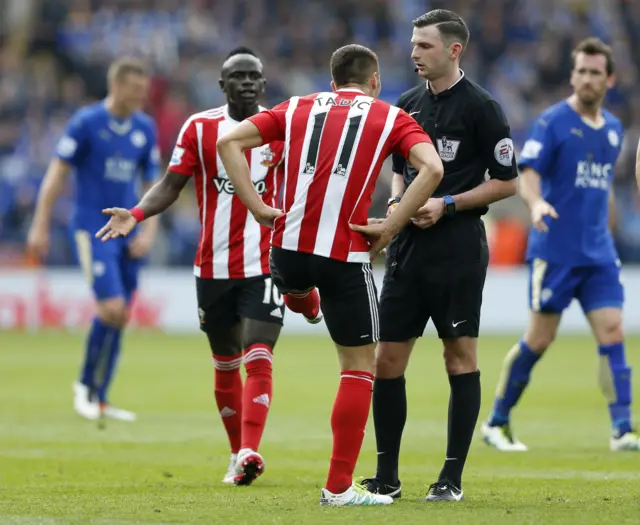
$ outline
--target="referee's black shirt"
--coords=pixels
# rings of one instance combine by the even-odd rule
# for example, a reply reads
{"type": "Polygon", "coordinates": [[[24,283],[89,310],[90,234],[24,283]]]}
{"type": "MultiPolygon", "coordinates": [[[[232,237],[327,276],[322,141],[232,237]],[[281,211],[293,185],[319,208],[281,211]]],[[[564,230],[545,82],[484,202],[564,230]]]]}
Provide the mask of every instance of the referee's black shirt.
{"type": "MultiPolygon", "coordinates": [[[[510,128],[502,109],[487,91],[465,77],[463,72],[461,78],[450,88],[438,94],[433,94],[425,82],[401,95],[396,105],[403,109],[413,117],[430,136],[443,162],[445,176],[432,197],[464,193],[484,183],[487,170],[491,179],[510,180],[517,177],[517,168],[510,128]]],[[[458,212],[452,217],[443,216],[434,226],[422,230],[411,224],[400,235],[400,250],[412,252],[417,248],[428,254],[453,262],[488,257],[484,227],[479,217],[488,211],[487,206],[458,212]]],[[[405,189],[417,175],[417,171],[401,156],[393,154],[393,172],[404,175],[405,189]]]]}

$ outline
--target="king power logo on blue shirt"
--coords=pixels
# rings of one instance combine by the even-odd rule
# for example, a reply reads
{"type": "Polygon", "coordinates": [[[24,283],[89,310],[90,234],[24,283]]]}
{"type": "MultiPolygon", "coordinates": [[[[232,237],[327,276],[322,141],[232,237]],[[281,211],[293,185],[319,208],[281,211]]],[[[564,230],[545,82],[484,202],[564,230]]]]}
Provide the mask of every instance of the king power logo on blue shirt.
{"type": "Polygon", "coordinates": [[[613,168],[613,164],[609,163],[603,164],[590,161],[579,161],[577,165],[575,184],[576,187],[598,189],[608,191],[609,189],[609,183],[613,168]]]}

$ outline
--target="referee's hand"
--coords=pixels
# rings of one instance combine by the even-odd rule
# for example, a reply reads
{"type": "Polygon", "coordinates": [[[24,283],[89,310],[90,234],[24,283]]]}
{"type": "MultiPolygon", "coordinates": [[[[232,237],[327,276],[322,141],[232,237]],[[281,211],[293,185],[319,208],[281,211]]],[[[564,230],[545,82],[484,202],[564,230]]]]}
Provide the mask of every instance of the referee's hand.
{"type": "Polygon", "coordinates": [[[350,224],[351,229],[364,235],[370,243],[370,260],[373,262],[380,253],[384,253],[388,245],[394,237],[394,233],[388,230],[387,226],[384,219],[372,218],[368,218],[368,225],[360,225],[350,224]]]}
{"type": "Polygon", "coordinates": [[[531,220],[533,225],[536,230],[545,232],[548,231],[548,227],[544,219],[546,217],[550,217],[554,219],[558,219],[558,214],[554,208],[554,207],[544,200],[541,199],[536,201],[531,208],[531,220]]]}

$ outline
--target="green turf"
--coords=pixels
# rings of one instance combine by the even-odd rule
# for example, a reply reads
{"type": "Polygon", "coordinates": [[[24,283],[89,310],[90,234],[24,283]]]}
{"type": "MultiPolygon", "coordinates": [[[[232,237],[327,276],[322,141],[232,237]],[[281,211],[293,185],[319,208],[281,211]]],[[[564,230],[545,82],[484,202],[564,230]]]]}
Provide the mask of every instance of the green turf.
{"type": "MultiPolygon", "coordinates": [[[[261,450],[268,465],[265,473],[252,487],[227,487],[220,483],[228,461],[226,438],[214,407],[212,391],[213,369],[204,338],[138,334],[128,337],[121,372],[113,391],[112,401],[139,413],[137,424],[112,423],[104,430],[75,416],[71,408],[71,387],[81,355],[82,337],[55,333],[32,336],[0,333],[0,525],[116,524],[277,524],[373,523],[480,524],[615,524],[640,522],[640,454],[608,452],[608,420],[606,408],[597,388],[595,346],[588,338],[562,338],[535,371],[533,383],[514,418],[516,432],[532,451],[508,456],[487,448],[476,435],[465,475],[466,500],[461,503],[427,504],[422,501],[426,485],[434,481],[444,457],[448,388],[437,341],[430,337],[420,343],[408,374],[409,414],[401,458],[402,500],[389,508],[319,508],[318,497],[326,475],[331,442],[329,415],[338,382],[338,365],[328,340],[284,337],[276,350],[274,402],[261,450]]],[[[502,358],[515,338],[485,337],[481,343],[481,366],[484,389],[481,418],[487,416],[502,358]]],[[[370,424],[356,475],[372,475],[375,466],[374,427],[370,424]]],[[[631,363],[640,369],[639,340],[629,340],[631,363]]]]}

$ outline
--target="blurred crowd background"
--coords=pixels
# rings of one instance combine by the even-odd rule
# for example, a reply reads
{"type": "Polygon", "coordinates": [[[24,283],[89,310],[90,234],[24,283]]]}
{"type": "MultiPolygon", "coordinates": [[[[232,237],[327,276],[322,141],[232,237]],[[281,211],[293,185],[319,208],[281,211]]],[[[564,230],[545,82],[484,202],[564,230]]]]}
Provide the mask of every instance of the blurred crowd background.
{"type": "MultiPolygon", "coordinates": [[[[154,74],[147,110],[157,121],[163,159],[168,159],[181,124],[192,112],[225,104],[217,84],[222,57],[237,44],[256,48],[266,66],[269,107],[291,96],[329,88],[328,60],[334,48],[354,42],[370,46],[380,55],[383,81],[383,98],[394,103],[400,93],[417,83],[410,58],[412,19],[433,8],[453,9],[463,16],[471,29],[471,41],[461,64],[467,75],[490,91],[503,106],[512,127],[514,142],[521,147],[534,119],[541,110],[569,93],[570,52],[577,41],[594,34],[613,46],[617,63],[617,85],[609,94],[606,105],[625,125],[626,135],[614,182],[618,201],[616,240],[623,262],[640,262],[640,202],[633,175],[635,149],[640,135],[640,54],[633,51],[640,48],[640,2],[629,0],[308,0],[4,0],[0,5],[0,265],[29,265],[23,248],[33,212],[37,190],[67,119],[78,107],[105,96],[105,70],[112,59],[126,54],[145,58],[154,74]]],[[[192,186],[163,218],[162,231],[151,258],[152,265],[191,266],[199,229],[192,186]]],[[[488,218],[493,265],[521,264],[525,248],[528,216],[518,197],[493,206],[488,218]]],[[[73,180],[55,208],[50,265],[68,265],[75,261],[67,226],[74,188],[73,180]]],[[[390,173],[388,169],[377,189],[372,215],[384,214],[390,173]]]]}

